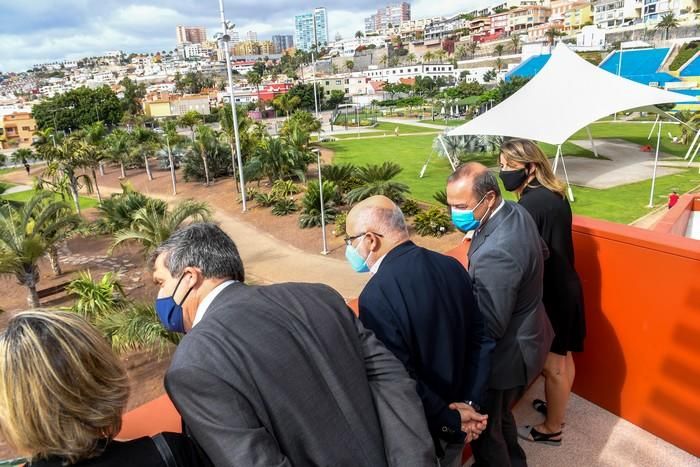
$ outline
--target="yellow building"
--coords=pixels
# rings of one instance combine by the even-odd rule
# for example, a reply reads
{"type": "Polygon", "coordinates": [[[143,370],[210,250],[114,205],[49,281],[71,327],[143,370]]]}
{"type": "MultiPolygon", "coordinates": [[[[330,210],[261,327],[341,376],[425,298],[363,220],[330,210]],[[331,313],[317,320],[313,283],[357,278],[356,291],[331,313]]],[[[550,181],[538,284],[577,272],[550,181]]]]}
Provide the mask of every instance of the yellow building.
{"type": "Polygon", "coordinates": [[[584,25],[593,24],[593,10],[590,3],[586,2],[579,2],[571,5],[571,7],[564,15],[564,28],[567,30],[580,30],[584,25]]]}
{"type": "Polygon", "coordinates": [[[172,116],[171,109],[170,100],[156,100],[152,101],[143,101],[144,111],[145,115],[156,118],[161,117],[168,117],[172,116]]]}
{"type": "Polygon", "coordinates": [[[234,45],[234,55],[238,56],[255,55],[260,55],[260,46],[258,42],[254,41],[242,41],[234,45]]]}
{"type": "Polygon", "coordinates": [[[277,52],[274,45],[272,41],[263,41],[259,43],[261,56],[262,55],[269,55],[277,53],[277,52]]]}
{"type": "Polygon", "coordinates": [[[33,141],[33,137],[37,129],[36,121],[32,117],[31,112],[15,112],[7,115],[0,116],[0,148],[4,149],[17,147],[21,148],[30,147],[33,141]]]}

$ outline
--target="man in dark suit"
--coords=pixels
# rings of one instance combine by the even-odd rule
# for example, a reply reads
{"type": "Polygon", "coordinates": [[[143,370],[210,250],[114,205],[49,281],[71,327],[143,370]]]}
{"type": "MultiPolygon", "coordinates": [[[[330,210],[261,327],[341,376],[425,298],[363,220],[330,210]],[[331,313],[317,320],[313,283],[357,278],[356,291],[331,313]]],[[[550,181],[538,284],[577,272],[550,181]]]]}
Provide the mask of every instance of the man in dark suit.
{"type": "Polygon", "coordinates": [[[348,249],[359,255],[374,274],[359,297],[360,320],[403,362],[410,375],[415,379],[438,455],[441,459],[441,466],[459,466],[466,436],[468,442],[477,437],[486,424],[484,416],[477,413],[488,379],[489,352],[493,345],[488,345],[484,334],[483,319],[476,305],[468,273],[456,259],[417,246],[410,241],[403,213],[391,200],[383,196],[375,196],[360,202],[349,212],[346,223],[348,249]],[[456,408],[472,416],[462,432],[460,413],[456,408]],[[455,401],[460,405],[450,407],[455,401]]]}
{"type": "Polygon", "coordinates": [[[166,389],[191,433],[217,467],[236,466],[332,466],[336,467],[435,466],[434,450],[415,385],[401,364],[354,316],[340,295],[325,285],[315,284],[282,284],[266,286],[246,286],[243,266],[234,242],[214,224],[203,223],[190,225],[174,234],[153,252],[154,280],[160,289],[155,311],[167,329],[188,331],[179,344],[165,379],[166,389]]]}
{"type": "Polygon", "coordinates": [[[481,164],[469,163],[459,167],[447,180],[447,198],[455,225],[463,231],[475,230],[468,254],[469,270],[479,308],[484,316],[487,336],[497,341],[492,355],[491,369],[485,407],[489,420],[488,426],[480,438],[472,443],[477,466],[505,467],[526,465],[526,457],[517,440],[517,430],[511,409],[529,383],[541,372],[553,338],[553,332],[542,303],[542,289],[544,254],[546,248],[530,215],[521,206],[503,200],[495,177],[481,164]]]}

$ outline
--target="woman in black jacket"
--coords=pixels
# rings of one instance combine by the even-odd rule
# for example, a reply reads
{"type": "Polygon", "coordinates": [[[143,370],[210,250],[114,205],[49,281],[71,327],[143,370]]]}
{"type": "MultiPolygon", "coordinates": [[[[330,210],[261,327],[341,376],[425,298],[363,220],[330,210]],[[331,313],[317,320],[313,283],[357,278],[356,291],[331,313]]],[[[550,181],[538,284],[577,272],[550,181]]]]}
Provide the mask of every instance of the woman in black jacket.
{"type": "Polygon", "coordinates": [[[98,466],[107,467],[127,466],[132,467],[196,467],[209,465],[208,461],[200,455],[194,443],[186,436],[174,433],[165,433],[154,438],[145,437],[123,442],[114,440],[121,427],[121,419],[128,399],[129,387],[126,371],[102,335],[79,315],[68,312],[28,311],[15,315],[0,336],[0,434],[22,456],[28,458],[30,467],[98,466]]]}
{"type": "Polygon", "coordinates": [[[582,292],[579,278],[574,268],[574,252],[572,238],[572,212],[565,194],[565,187],[556,177],[546,156],[536,144],[529,140],[513,139],[502,143],[500,155],[500,177],[506,190],[514,192],[519,196],[519,204],[530,213],[550,251],[549,257],[545,262],[543,285],[543,302],[555,332],[555,337],[544,368],[546,402],[536,399],[532,406],[547,417],[543,423],[534,427],[527,426],[518,430],[521,437],[531,441],[552,445],[560,445],[565,411],[575,374],[575,367],[571,352],[582,352],[585,335],[585,322],[582,292]]]}

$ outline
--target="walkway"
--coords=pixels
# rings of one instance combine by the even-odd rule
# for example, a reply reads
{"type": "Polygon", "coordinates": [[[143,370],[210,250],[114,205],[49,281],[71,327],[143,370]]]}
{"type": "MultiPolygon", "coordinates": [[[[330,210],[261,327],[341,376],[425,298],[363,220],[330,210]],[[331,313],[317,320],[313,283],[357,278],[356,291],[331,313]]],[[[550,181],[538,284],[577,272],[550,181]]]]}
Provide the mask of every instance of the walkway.
{"type": "Polygon", "coordinates": [[[443,130],[450,127],[449,126],[426,123],[421,121],[415,120],[411,120],[396,118],[391,118],[381,117],[377,119],[379,122],[383,122],[395,124],[401,124],[421,127],[440,130],[443,130]]]}

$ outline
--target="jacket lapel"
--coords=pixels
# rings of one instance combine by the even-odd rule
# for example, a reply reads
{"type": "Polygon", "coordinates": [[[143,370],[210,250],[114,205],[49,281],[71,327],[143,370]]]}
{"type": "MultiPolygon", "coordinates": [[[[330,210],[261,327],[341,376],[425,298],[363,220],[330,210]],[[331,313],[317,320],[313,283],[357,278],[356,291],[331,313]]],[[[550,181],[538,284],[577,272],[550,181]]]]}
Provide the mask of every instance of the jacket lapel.
{"type": "Polygon", "coordinates": [[[467,256],[470,258],[483,244],[489,235],[496,230],[504,218],[511,212],[513,208],[509,202],[505,201],[504,206],[484,225],[482,229],[478,230],[472,240],[467,256]]]}

